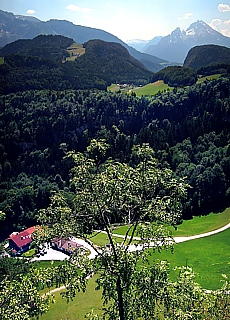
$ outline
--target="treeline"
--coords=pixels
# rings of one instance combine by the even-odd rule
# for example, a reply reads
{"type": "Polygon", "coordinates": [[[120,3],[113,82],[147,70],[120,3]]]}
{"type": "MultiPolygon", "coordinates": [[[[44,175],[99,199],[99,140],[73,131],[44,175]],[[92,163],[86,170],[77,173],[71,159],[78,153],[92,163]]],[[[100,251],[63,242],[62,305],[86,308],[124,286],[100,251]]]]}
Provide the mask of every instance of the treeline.
{"type": "Polygon", "coordinates": [[[31,40],[19,40],[16,42],[8,45],[0,51],[0,57],[4,55],[4,63],[0,65],[0,95],[21,91],[49,89],[49,90],[86,89],[95,88],[105,90],[111,83],[118,82],[123,83],[146,84],[152,72],[148,70],[137,60],[133,58],[123,46],[117,43],[110,43],[99,40],[91,40],[83,44],[86,50],[84,55],[80,56],[74,61],[66,61],[63,64],[61,60],[70,54],[62,48],[67,47],[74,41],[71,39],[59,36],[39,36],[31,40]]]}
{"type": "Polygon", "coordinates": [[[170,86],[175,87],[191,86],[191,85],[195,84],[199,76],[206,76],[216,74],[220,74],[228,78],[230,74],[230,64],[224,63],[219,63],[217,64],[212,64],[202,67],[197,70],[189,67],[183,66],[170,66],[163,69],[154,74],[150,78],[150,82],[154,82],[158,80],[162,80],[170,86]]]}
{"type": "Polygon", "coordinates": [[[183,89],[176,89],[172,92],[163,93],[151,98],[144,97],[139,98],[124,94],[93,90],[69,90],[61,91],[47,90],[37,91],[33,90],[15,93],[0,97],[0,172],[1,176],[0,193],[0,209],[6,213],[7,219],[1,223],[2,237],[6,237],[12,230],[36,223],[36,213],[38,209],[47,206],[51,193],[56,190],[61,190],[71,199],[73,190],[70,179],[70,170],[73,165],[69,158],[64,157],[68,150],[84,151],[92,138],[104,138],[111,146],[108,156],[129,163],[132,145],[148,142],[155,151],[155,155],[162,166],[167,166],[173,169],[178,176],[185,176],[191,187],[184,211],[183,218],[189,218],[193,215],[203,214],[215,210],[219,210],[230,204],[230,112],[229,108],[230,96],[230,79],[221,78],[215,81],[208,81],[183,89]]]}
{"type": "Polygon", "coordinates": [[[216,74],[220,74],[225,76],[229,76],[230,74],[230,64],[222,63],[218,63],[220,64],[211,64],[207,66],[201,67],[201,68],[197,70],[197,74],[200,75],[206,76],[207,75],[216,74]]]}
{"type": "Polygon", "coordinates": [[[197,73],[194,69],[186,67],[178,66],[170,66],[163,69],[152,75],[151,79],[150,77],[150,82],[154,82],[158,80],[162,80],[168,85],[173,87],[188,86],[195,84],[197,80],[197,73]]]}

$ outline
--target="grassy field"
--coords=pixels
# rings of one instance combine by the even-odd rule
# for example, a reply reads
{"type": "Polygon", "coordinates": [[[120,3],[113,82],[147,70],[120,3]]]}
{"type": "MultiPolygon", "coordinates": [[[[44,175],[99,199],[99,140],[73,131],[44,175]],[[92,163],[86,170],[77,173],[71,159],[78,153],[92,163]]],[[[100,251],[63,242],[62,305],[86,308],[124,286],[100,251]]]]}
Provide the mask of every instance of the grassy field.
{"type": "Polygon", "coordinates": [[[219,213],[210,213],[209,215],[205,216],[194,217],[192,220],[184,220],[182,224],[178,226],[176,231],[174,228],[170,227],[173,233],[173,235],[178,236],[190,236],[203,233],[209,232],[220,228],[224,226],[229,223],[230,223],[230,208],[226,208],[223,212],[219,213]]]}
{"type": "MultiPolygon", "coordinates": [[[[226,208],[223,212],[219,213],[210,213],[209,215],[205,216],[194,217],[193,219],[189,220],[185,220],[181,223],[183,224],[178,225],[176,230],[172,227],[170,226],[168,227],[172,232],[174,236],[190,236],[207,232],[215,230],[222,227],[230,222],[230,208],[226,208]]],[[[117,234],[124,235],[127,231],[128,227],[129,226],[126,225],[122,226],[117,227],[119,228],[114,229],[114,233],[117,234]]]]}
{"type": "Polygon", "coordinates": [[[85,48],[80,44],[73,43],[70,47],[67,48],[67,52],[71,53],[70,54],[70,57],[65,60],[69,61],[73,61],[78,57],[84,54],[85,52],[85,48]]]}
{"type": "Polygon", "coordinates": [[[210,80],[208,81],[213,80],[215,80],[221,77],[221,74],[215,74],[213,75],[212,75],[201,77],[197,80],[197,83],[202,82],[206,80],[210,80]]]}
{"type": "MultiPolygon", "coordinates": [[[[217,289],[221,287],[222,274],[226,274],[230,277],[230,229],[224,231],[215,235],[199,239],[187,241],[188,242],[180,243],[175,245],[173,254],[169,251],[163,251],[160,253],[157,252],[152,255],[152,262],[155,259],[166,260],[170,262],[171,268],[175,268],[177,266],[183,266],[187,265],[193,268],[193,269],[197,274],[196,280],[203,288],[210,289],[217,289]]],[[[175,278],[175,272],[172,272],[172,278],[175,278]]]]}
{"type": "Polygon", "coordinates": [[[172,91],[173,89],[173,87],[170,87],[161,80],[159,80],[153,83],[148,84],[142,87],[135,88],[131,91],[133,92],[138,96],[153,95],[157,94],[160,90],[160,92],[167,91],[172,91]]]}
{"type": "Polygon", "coordinates": [[[81,292],[77,293],[74,299],[68,303],[66,303],[66,300],[61,297],[60,292],[56,292],[54,295],[56,303],[52,304],[49,311],[45,314],[38,318],[41,320],[80,320],[84,319],[84,316],[92,310],[90,309],[94,309],[95,313],[101,315],[102,302],[101,297],[101,291],[95,290],[96,283],[95,282],[95,277],[89,280],[86,292],[85,293],[81,292]]]}
{"type": "Polygon", "coordinates": [[[158,93],[160,91],[172,91],[174,87],[170,87],[161,80],[157,81],[158,82],[148,84],[142,87],[137,87],[130,85],[128,85],[124,88],[120,88],[120,86],[116,84],[112,84],[112,85],[108,87],[108,91],[110,91],[115,92],[120,90],[125,93],[130,93],[134,92],[139,97],[147,95],[154,95],[158,93]]]}
{"type": "MultiPolygon", "coordinates": [[[[103,233],[97,233],[96,235],[90,238],[90,239],[95,245],[100,246],[106,246],[104,245],[109,244],[109,240],[107,234],[103,233]]],[[[121,243],[123,242],[123,238],[119,237],[113,236],[113,238],[117,243],[121,243]]]]}
{"type": "MultiPolygon", "coordinates": [[[[215,235],[204,238],[189,241],[175,245],[173,254],[169,251],[163,251],[160,253],[151,251],[150,263],[153,263],[155,259],[167,260],[171,265],[171,275],[172,281],[176,276],[176,271],[172,270],[176,266],[188,265],[197,273],[196,280],[203,288],[210,289],[217,289],[221,287],[222,274],[226,274],[230,277],[230,229],[229,229],[215,235]]],[[[90,279],[86,293],[79,292],[73,300],[66,305],[66,301],[62,299],[59,292],[54,294],[56,303],[52,305],[48,313],[38,318],[41,320],[56,320],[67,319],[69,320],[84,319],[84,315],[89,312],[93,308],[96,313],[100,314],[102,305],[101,292],[95,290],[95,279],[90,279]]],[[[175,233],[178,235],[191,235],[210,231],[221,227],[227,224],[230,220],[230,207],[221,213],[217,214],[212,213],[208,216],[196,217],[194,219],[183,222],[175,233]]],[[[105,233],[96,235],[96,242],[102,245],[107,241],[105,233]]],[[[124,234],[128,226],[122,226],[115,229],[114,233],[124,234]]],[[[42,262],[41,267],[49,266],[51,262],[42,262]]],[[[121,241],[123,239],[118,238],[116,238],[121,241]]]]}

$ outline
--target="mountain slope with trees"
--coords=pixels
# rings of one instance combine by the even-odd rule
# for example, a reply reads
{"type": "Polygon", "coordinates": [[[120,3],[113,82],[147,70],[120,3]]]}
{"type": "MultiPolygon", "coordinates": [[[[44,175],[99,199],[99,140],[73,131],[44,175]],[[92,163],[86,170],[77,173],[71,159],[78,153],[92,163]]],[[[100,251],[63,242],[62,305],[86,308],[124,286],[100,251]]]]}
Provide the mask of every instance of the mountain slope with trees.
{"type": "Polygon", "coordinates": [[[230,64],[230,48],[224,47],[225,46],[211,45],[205,45],[201,46],[198,46],[194,47],[189,51],[187,56],[184,62],[184,66],[197,70],[201,68],[209,65],[220,64],[230,64]]]}
{"type": "Polygon", "coordinates": [[[69,159],[63,158],[67,151],[84,151],[92,139],[105,139],[111,146],[108,156],[123,162],[131,162],[130,156],[133,145],[147,143],[154,149],[159,162],[171,168],[178,176],[187,176],[187,181],[192,187],[189,191],[189,195],[183,211],[183,218],[189,218],[193,215],[203,214],[230,205],[230,147],[230,115],[228,106],[230,102],[230,79],[220,78],[219,80],[203,82],[184,89],[176,89],[172,92],[163,93],[151,98],[139,98],[119,93],[111,93],[103,91],[79,90],[67,90],[63,91],[47,90],[38,91],[32,90],[0,96],[0,105],[1,119],[0,124],[1,174],[0,197],[0,210],[6,213],[6,220],[1,223],[2,237],[7,237],[10,232],[36,223],[35,215],[37,210],[48,205],[50,196],[53,190],[62,190],[68,197],[72,197],[72,186],[69,180],[69,171],[73,164],[69,159]]]}
{"type": "Polygon", "coordinates": [[[0,48],[11,42],[21,39],[31,39],[39,35],[61,35],[73,39],[77,43],[82,44],[90,40],[99,39],[108,42],[113,42],[118,43],[125,47],[133,57],[141,62],[150,70],[154,72],[159,71],[162,67],[161,63],[166,63],[166,61],[148,54],[142,53],[129,46],[124,42],[115,36],[103,30],[73,24],[73,23],[68,21],[51,19],[51,20],[45,22],[37,19],[32,19],[32,17],[16,16],[14,14],[0,10],[0,22],[2,26],[0,33],[0,48]]]}
{"type": "Polygon", "coordinates": [[[150,82],[154,82],[159,80],[163,80],[164,82],[170,86],[174,87],[192,85],[196,83],[197,78],[197,74],[195,70],[191,68],[184,66],[185,67],[177,66],[170,66],[161,70],[156,73],[154,73],[150,79],[150,82]]]}
{"type": "Polygon", "coordinates": [[[4,94],[31,89],[49,89],[62,90],[67,88],[80,89],[96,88],[100,89],[104,89],[113,82],[130,83],[140,84],[147,82],[152,73],[148,70],[137,60],[132,57],[124,47],[117,43],[107,42],[100,40],[91,40],[84,44],[85,50],[85,54],[79,57],[74,61],[65,61],[63,64],[61,60],[70,54],[65,50],[69,45],[73,43],[73,40],[62,36],[43,35],[37,37],[32,40],[19,40],[14,43],[8,45],[0,50],[0,55],[4,56],[4,63],[0,65],[0,84],[1,82],[0,94],[4,94]],[[14,52],[18,54],[7,54],[14,52]]]}

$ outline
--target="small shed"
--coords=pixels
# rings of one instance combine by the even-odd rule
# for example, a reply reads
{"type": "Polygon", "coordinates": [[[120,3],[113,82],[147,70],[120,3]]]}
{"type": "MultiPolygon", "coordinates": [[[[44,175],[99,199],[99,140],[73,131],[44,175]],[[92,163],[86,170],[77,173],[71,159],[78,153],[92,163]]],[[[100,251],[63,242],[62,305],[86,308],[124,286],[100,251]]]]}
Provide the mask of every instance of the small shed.
{"type": "Polygon", "coordinates": [[[70,254],[76,251],[81,247],[84,247],[76,242],[75,242],[68,238],[54,238],[51,244],[54,249],[59,250],[67,254],[70,254]]]}

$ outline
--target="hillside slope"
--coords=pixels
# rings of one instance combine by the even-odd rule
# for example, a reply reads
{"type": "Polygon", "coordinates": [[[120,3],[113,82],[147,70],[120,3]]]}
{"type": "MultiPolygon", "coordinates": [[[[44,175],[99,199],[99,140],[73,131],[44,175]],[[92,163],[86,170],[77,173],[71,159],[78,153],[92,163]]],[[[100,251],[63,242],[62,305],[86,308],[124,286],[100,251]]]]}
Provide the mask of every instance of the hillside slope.
{"type": "Polygon", "coordinates": [[[82,89],[95,88],[104,89],[113,82],[144,83],[148,80],[152,72],[148,70],[137,60],[132,57],[124,47],[117,43],[107,42],[100,40],[90,40],[84,44],[85,50],[85,54],[81,56],[74,61],[67,61],[62,64],[62,57],[69,54],[64,49],[74,42],[73,40],[62,36],[42,35],[44,36],[38,36],[32,40],[19,40],[11,44],[0,50],[0,55],[4,56],[4,64],[0,65],[0,94],[6,94],[12,92],[23,91],[29,89],[41,89],[41,88],[54,90],[65,89],[82,89]]]}
{"type": "Polygon", "coordinates": [[[184,62],[184,66],[192,68],[197,70],[202,67],[204,67],[211,64],[224,64],[222,63],[230,64],[230,48],[224,47],[225,46],[211,45],[206,45],[202,46],[197,46],[191,49],[190,50],[184,62]]]}
{"type": "Polygon", "coordinates": [[[77,43],[83,43],[93,39],[99,39],[108,42],[114,42],[123,45],[129,52],[132,56],[140,61],[150,70],[154,72],[158,71],[163,68],[161,64],[166,62],[166,61],[148,54],[142,53],[129,46],[117,37],[105,31],[99,29],[76,25],[69,21],[52,19],[45,22],[31,17],[21,16],[16,16],[13,14],[0,10],[0,48],[7,44],[19,39],[31,39],[39,35],[46,35],[50,34],[55,35],[60,35],[71,38],[77,43]]]}

